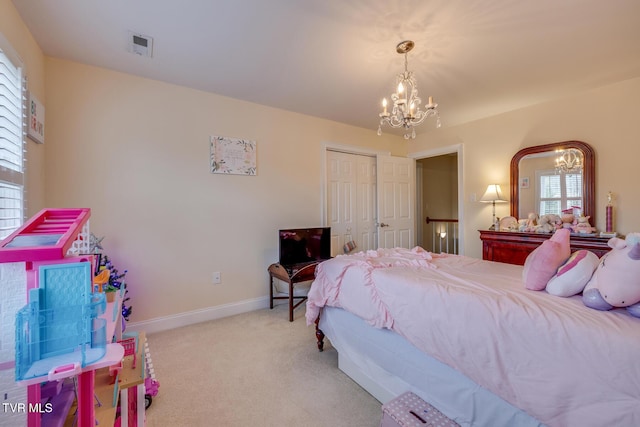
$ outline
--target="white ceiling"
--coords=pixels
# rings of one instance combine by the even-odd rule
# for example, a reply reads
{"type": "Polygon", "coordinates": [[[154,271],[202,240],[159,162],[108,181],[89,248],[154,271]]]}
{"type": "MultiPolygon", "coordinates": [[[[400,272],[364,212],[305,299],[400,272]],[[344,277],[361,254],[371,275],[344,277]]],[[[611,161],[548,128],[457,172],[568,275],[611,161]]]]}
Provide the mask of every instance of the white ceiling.
{"type": "MultiPolygon", "coordinates": [[[[443,127],[458,124],[615,82],[640,76],[640,0],[316,0],[12,0],[45,55],[84,63],[376,130],[381,98],[394,91],[395,75],[404,69],[404,57],[394,52],[397,43],[408,38],[417,44],[409,56],[409,69],[415,73],[423,100],[432,95],[439,104],[443,127]],[[127,52],[128,31],[145,34],[154,38],[152,59],[127,52]]],[[[432,121],[419,127],[417,131],[434,126],[432,121]]]]}

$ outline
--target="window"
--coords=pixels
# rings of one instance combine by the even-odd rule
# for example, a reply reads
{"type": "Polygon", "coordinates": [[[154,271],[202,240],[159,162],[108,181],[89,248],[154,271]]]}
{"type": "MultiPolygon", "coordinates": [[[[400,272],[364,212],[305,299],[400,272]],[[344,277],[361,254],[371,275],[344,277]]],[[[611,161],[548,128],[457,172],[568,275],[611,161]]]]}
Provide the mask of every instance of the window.
{"type": "Polygon", "coordinates": [[[23,70],[21,63],[4,38],[0,34],[0,240],[12,233],[22,224],[24,217],[24,154],[25,136],[24,132],[25,104],[23,70]]]}
{"type": "Polygon", "coordinates": [[[563,210],[575,207],[582,209],[582,173],[575,174],[561,173],[559,174],[554,171],[537,171],[538,192],[537,196],[540,215],[549,214],[554,214],[561,215],[563,210]]]}

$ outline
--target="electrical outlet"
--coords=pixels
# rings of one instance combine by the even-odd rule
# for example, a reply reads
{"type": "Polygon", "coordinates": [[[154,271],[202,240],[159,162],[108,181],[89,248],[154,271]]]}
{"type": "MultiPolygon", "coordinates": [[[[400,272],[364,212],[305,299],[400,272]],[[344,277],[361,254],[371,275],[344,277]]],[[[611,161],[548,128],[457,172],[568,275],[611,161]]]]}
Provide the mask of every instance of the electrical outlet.
{"type": "Polygon", "coordinates": [[[212,277],[212,283],[215,284],[220,284],[221,282],[221,273],[219,272],[213,272],[212,277]]]}

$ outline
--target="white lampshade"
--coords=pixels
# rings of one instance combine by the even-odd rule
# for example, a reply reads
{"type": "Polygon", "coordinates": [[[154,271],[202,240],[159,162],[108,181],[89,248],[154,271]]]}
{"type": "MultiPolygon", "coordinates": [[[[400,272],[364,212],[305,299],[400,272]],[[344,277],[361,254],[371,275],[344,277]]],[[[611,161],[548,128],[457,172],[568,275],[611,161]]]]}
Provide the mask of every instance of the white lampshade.
{"type": "Polygon", "coordinates": [[[489,184],[486,191],[479,201],[488,203],[497,202],[506,202],[507,200],[503,198],[501,189],[498,184],[489,184]]]}
{"type": "Polygon", "coordinates": [[[499,231],[496,224],[495,206],[496,202],[506,202],[507,200],[503,198],[500,186],[497,184],[489,184],[485,193],[480,200],[480,202],[488,203],[492,203],[492,208],[493,220],[491,228],[495,228],[498,232],[499,231]]]}

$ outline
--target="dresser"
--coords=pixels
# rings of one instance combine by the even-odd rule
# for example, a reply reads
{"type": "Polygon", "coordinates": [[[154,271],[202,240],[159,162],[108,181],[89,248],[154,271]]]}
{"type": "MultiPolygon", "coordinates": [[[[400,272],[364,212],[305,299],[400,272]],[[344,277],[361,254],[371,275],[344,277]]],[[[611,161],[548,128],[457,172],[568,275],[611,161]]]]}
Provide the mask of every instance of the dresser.
{"type": "MultiPolygon", "coordinates": [[[[523,265],[528,255],[543,242],[551,237],[552,233],[529,233],[487,230],[479,230],[482,243],[483,260],[487,260],[519,265],[523,265]]],[[[609,238],[592,236],[571,235],[570,242],[570,247],[572,252],[583,249],[589,250],[595,253],[599,258],[610,250],[607,244],[609,238]]]]}

